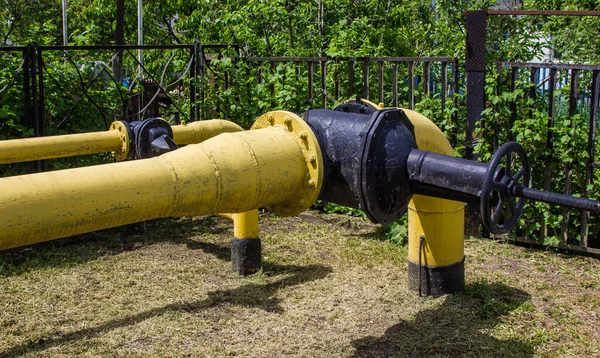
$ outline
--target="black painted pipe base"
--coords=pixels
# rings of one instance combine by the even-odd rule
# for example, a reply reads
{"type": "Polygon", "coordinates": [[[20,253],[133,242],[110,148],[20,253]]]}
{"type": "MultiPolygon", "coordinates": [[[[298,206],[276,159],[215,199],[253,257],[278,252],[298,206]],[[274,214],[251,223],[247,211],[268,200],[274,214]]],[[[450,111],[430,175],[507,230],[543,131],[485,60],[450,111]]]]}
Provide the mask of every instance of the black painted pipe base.
{"type": "Polygon", "coordinates": [[[433,267],[421,266],[420,271],[418,263],[414,263],[408,260],[408,286],[410,290],[419,291],[424,296],[436,296],[463,291],[465,286],[464,263],[464,259],[460,262],[449,266],[437,267],[433,267]]]}
{"type": "Polygon", "coordinates": [[[241,275],[248,275],[253,274],[259,271],[261,267],[261,240],[257,238],[255,239],[243,239],[233,238],[231,248],[231,254],[233,269],[236,272],[241,275]]]}

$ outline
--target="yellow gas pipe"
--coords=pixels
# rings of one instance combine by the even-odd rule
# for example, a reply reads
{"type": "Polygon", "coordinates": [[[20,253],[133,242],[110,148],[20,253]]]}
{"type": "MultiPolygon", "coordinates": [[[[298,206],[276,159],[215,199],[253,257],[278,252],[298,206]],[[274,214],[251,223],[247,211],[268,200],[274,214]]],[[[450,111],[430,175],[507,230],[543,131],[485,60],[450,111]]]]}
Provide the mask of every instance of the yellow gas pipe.
{"type": "MultiPolygon", "coordinates": [[[[434,295],[459,291],[464,287],[464,203],[455,201],[419,195],[414,195],[408,206],[409,284],[410,288],[434,295]]],[[[408,109],[402,109],[413,125],[418,149],[454,156],[451,145],[438,127],[423,115],[408,109]]]]}
{"type": "Polygon", "coordinates": [[[253,239],[259,237],[258,214],[258,210],[254,209],[246,212],[233,214],[227,213],[219,213],[214,215],[230,220],[234,223],[234,237],[241,239],[253,239]]]}
{"type": "Polygon", "coordinates": [[[66,135],[15,139],[0,141],[0,164],[4,164],[64,157],[79,155],[83,155],[107,152],[113,152],[118,161],[126,158],[129,151],[129,135],[125,124],[121,122],[113,122],[108,131],[66,135]]]}
{"type": "Polygon", "coordinates": [[[257,120],[251,131],[224,134],[201,143],[185,147],[158,157],[139,161],[131,161],[45,173],[17,176],[0,179],[0,187],[11,189],[0,191],[0,250],[7,249],[156,218],[199,215],[223,212],[243,213],[260,207],[267,207],[278,215],[294,215],[306,210],[316,199],[322,186],[323,168],[321,152],[317,141],[307,124],[294,114],[282,111],[266,113],[257,120]]]}
{"type": "MultiPolygon", "coordinates": [[[[120,161],[127,158],[130,148],[130,138],[125,124],[119,121],[112,123],[109,131],[65,135],[5,140],[0,142],[0,164],[4,164],[73,156],[93,154],[105,152],[112,152],[116,159],[120,161]]],[[[200,121],[172,126],[174,141],[180,145],[198,143],[222,133],[230,133],[244,130],[239,126],[232,122],[216,119],[214,120],[200,121]]]]}
{"type": "Polygon", "coordinates": [[[236,124],[227,120],[213,119],[214,120],[195,121],[197,122],[188,123],[182,122],[182,124],[171,126],[173,133],[173,140],[179,145],[184,145],[200,143],[206,140],[222,133],[229,133],[243,131],[243,128],[236,124]]]}

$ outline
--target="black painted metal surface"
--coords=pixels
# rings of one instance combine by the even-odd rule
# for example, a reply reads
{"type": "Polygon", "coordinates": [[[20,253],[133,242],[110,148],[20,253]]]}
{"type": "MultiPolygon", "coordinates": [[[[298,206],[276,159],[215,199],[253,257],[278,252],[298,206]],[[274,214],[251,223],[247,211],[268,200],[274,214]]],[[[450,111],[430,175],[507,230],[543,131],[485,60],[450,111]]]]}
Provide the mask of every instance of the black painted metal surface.
{"type": "Polygon", "coordinates": [[[481,195],[482,183],[489,166],[484,163],[449,156],[422,150],[415,149],[410,152],[407,163],[408,176],[411,181],[412,189],[415,194],[419,194],[472,203],[478,203],[481,195]]]}
{"type": "Polygon", "coordinates": [[[403,111],[396,109],[387,109],[374,112],[370,115],[327,110],[310,110],[304,114],[304,118],[311,127],[317,137],[322,150],[326,169],[323,187],[320,199],[330,202],[363,210],[372,221],[385,224],[397,220],[405,211],[412,195],[406,172],[406,162],[411,149],[416,148],[413,127],[403,111]]]}
{"type": "Polygon", "coordinates": [[[253,274],[259,271],[261,267],[261,240],[257,238],[249,239],[241,239],[233,237],[231,248],[231,259],[234,272],[236,272],[241,275],[248,275],[253,274]]]}
{"type": "Polygon", "coordinates": [[[152,118],[142,121],[137,121],[130,123],[131,132],[133,132],[133,140],[135,151],[135,157],[138,159],[149,158],[174,150],[178,148],[176,144],[173,140],[173,133],[170,125],[162,119],[156,118],[152,118]]]}

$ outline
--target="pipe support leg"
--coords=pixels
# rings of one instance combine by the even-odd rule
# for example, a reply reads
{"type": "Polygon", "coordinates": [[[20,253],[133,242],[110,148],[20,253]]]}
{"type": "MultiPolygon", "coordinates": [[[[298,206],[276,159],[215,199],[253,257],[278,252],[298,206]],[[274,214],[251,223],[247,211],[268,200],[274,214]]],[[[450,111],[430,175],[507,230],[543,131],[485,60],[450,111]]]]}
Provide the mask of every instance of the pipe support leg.
{"type": "Polygon", "coordinates": [[[258,210],[254,209],[246,212],[233,214],[232,217],[234,225],[234,237],[232,241],[231,250],[232,266],[234,271],[241,275],[247,275],[255,273],[261,269],[261,241],[259,237],[258,216],[258,210]]]}
{"type": "MultiPolygon", "coordinates": [[[[424,295],[439,295],[464,290],[464,203],[450,200],[415,195],[409,204],[408,217],[408,240],[409,252],[408,259],[409,289],[420,292],[424,295]]],[[[441,130],[427,118],[414,111],[403,109],[414,126],[416,141],[419,149],[453,156],[453,150],[441,130]]]]}

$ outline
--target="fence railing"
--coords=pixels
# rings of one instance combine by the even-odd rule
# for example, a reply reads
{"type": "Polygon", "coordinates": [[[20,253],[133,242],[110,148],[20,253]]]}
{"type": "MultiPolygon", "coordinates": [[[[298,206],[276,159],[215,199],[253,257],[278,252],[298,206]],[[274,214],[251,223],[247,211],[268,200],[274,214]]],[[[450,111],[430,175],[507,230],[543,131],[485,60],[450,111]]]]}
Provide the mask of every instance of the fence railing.
{"type": "MultiPolygon", "coordinates": [[[[457,60],[451,58],[433,57],[354,57],[347,58],[336,57],[242,57],[239,61],[246,66],[246,78],[253,78],[244,90],[249,91],[251,86],[265,85],[267,89],[266,95],[273,100],[265,109],[280,109],[289,104],[281,103],[277,106],[274,100],[282,91],[292,91],[295,98],[286,110],[300,112],[308,108],[320,107],[325,108],[343,100],[357,97],[388,105],[414,109],[417,102],[425,98],[435,97],[439,102],[441,116],[444,116],[447,101],[452,98],[454,102],[453,107],[457,106],[457,97],[453,95],[459,92],[459,68],[457,60]]],[[[450,123],[458,123],[458,114],[455,110],[446,120],[450,123]]],[[[454,145],[457,140],[457,132],[449,133],[454,145]]],[[[216,87],[228,85],[213,83],[216,87]]],[[[431,118],[437,122],[443,118],[431,118]]]]}
{"type": "MultiPolygon", "coordinates": [[[[464,92],[465,76],[456,59],[441,57],[251,57],[242,55],[240,46],[195,43],[190,45],[110,46],[48,46],[0,47],[0,59],[14,68],[13,75],[0,80],[0,97],[11,88],[22,96],[10,102],[2,101],[0,107],[11,104],[16,112],[22,113],[22,127],[30,131],[21,136],[71,133],[94,127],[101,131],[114,119],[135,120],[159,115],[176,122],[220,117],[238,121],[243,117],[248,125],[256,116],[274,108],[299,112],[316,107],[330,107],[343,100],[357,97],[409,109],[418,109],[423,100],[433,98],[439,110],[430,116],[437,123],[448,121],[455,127],[447,133],[453,145],[465,144],[464,121],[458,119],[458,110],[444,111],[449,102],[455,109],[463,106],[456,95],[464,92]],[[134,50],[143,49],[148,60],[141,65],[134,50]],[[120,67],[121,76],[115,76],[115,60],[120,67]],[[226,67],[218,63],[226,57],[231,58],[226,67]]],[[[498,91],[515,91],[525,77],[532,84],[527,87],[528,99],[546,104],[547,128],[554,129],[557,112],[569,119],[586,117],[588,130],[583,179],[579,173],[577,163],[559,163],[553,154],[555,139],[553,130],[549,130],[545,141],[550,154],[539,160],[544,171],[540,176],[543,189],[558,188],[568,194],[590,195],[594,182],[594,169],[600,167],[595,161],[599,153],[595,153],[599,66],[519,63],[499,62],[498,73],[509,76],[508,82],[499,82],[498,91]],[[570,88],[571,93],[567,97],[561,87],[570,88]],[[562,165],[559,176],[555,168],[562,165]]],[[[594,235],[600,230],[587,214],[575,216],[565,210],[556,214],[562,216],[561,241],[558,246],[572,245],[573,238],[580,237],[575,249],[595,252],[588,240],[591,226],[594,235]],[[582,228],[578,234],[573,232],[574,225],[582,228]]],[[[518,102],[509,104],[509,128],[494,127],[493,144],[497,148],[502,132],[510,139],[515,139],[514,125],[518,118],[518,102]]],[[[45,170],[43,161],[29,164],[29,171],[45,170]]],[[[536,235],[543,236],[548,234],[547,224],[536,235]]],[[[530,234],[520,237],[525,241],[534,239],[530,234]]],[[[472,112],[467,98],[467,113],[472,112]]]]}
{"type": "MultiPolygon", "coordinates": [[[[509,115],[507,128],[502,128],[497,121],[494,126],[494,148],[498,145],[499,134],[503,129],[507,130],[509,140],[514,140],[520,134],[518,129],[527,131],[527,125],[515,125],[519,122],[529,121],[531,125],[538,129],[545,127],[545,136],[536,143],[536,151],[542,154],[532,160],[537,162],[537,178],[544,190],[562,190],[564,194],[588,197],[593,194],[593,189],[596,184],[594,178],[594,169],[600,167],[600,163],[596,162],[598,147],[596,143],[599,98],[600,66],[568,64],[504,62],[497,62],[498,94],[505,92],[514,93],[520,89],[523,95],[520,101],[516,94],[508,104],[509,115]],[[508,78],[507,85],[502,82],[502,78],[508,78]],[[534,111],[545,116],[534,115],[534,111]],[[545,123],[535,122],[544,119],[545,123]]],[[[560,229],[557,233],[560,239],[556,246],[582,251],[600,253],[599,249],[591,248],[589,240],[590,226],[595,226],[595,235],[598,234],[596,218],[591,221],[589,213],[584,211],[575,219],[568,209],[562,208],[557,216],[561,217],[560,229]],[[578,226],[580,232],[573,232],[578,226]]],[[[540,225],[537,235],[543,239],[550,235],[548,224],[545,222],[540,225]]],[[[532,237],[517,235],[517,240],[532,242],[532,237]]]]}

